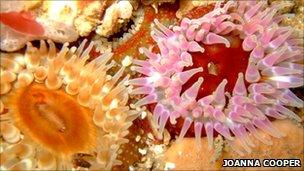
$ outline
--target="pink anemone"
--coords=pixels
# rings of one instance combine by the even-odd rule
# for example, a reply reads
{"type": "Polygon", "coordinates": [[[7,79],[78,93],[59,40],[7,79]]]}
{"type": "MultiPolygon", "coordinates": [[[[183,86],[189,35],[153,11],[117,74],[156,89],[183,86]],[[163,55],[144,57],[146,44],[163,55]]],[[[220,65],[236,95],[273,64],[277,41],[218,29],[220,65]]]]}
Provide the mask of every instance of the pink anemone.
{"type": "Polygon", "coordinates": [[[213,10],[200,18],[196,19],[183,18],[179,26],[166,27],[156,20],[151,36],[157,43],[160,53],[155,53],[145,47],[138,50],[147,56],[147,60],[135,60],[133,69],[146,76],[128,81],[128,83],[136,87],[132,93],[147,95],[132,106],[138,108],[145,105],[156,103],[153,113],[155,121],[159,124],[159,131],[162,133],[167,123],[175,124],[177,118],[183,118],[183,125],[178,140],[184,137],[193,123],[196,140],[199,141],[204,128],[211,148],[213,144],[213,134],[215,130],[233,144],[235,138],[239,138],[245,151],[249,153],[254,145],[248,137],[248,132],[258,139],[267,144],[272,144],[266,138],[259,135],[256,129],[260,129],[277,138],[284,136],[280,131],[273,126],[268,117],[279,119],[291,118],[301,122],[301,118],[287,107],[303,107],[303,102],[289,89],[303,86],[303,65],[299,63],[303,58],[303,40],[299,39],[291,27],[281,26],[280,23],[284,15],[276,13],[286,5],[282,3],[269,7],[266,1],[228,1],[227,3],[217,2],[213,10]],[[204,80],[202,76],[187,90],[182,91],[182,86],[194,75],[200,72],[206,72],[206,68],[199,67],[185,70],[185,68],[193,65],[192,52],[205,52],[204,45],[223,44],[230,48],[231,42],[224,37],[231,34],[236,35],[242,40],[242,50],[250,52],[246,71],[238,74],[233,90],[229,93],[225,89],[228,80],[224,79],[210,95],[197,99],[197,95],[204,80]]]}

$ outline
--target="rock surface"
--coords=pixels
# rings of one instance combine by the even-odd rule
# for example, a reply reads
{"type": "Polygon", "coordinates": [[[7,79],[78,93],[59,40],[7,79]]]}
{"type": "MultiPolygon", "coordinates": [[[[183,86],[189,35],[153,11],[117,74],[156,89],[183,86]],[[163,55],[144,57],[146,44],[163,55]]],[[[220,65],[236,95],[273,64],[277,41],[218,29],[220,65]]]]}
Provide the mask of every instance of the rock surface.
{"type": "MultiPolygon", "coordinates": [[[[289,120],[278,120],[273,122],[273,125],[281,131],[286,135],[284,138],[279,138],[269,137],[274,144],[270,146],[263,143],[254,138],[251,138],[256,146],[252,149],[252,153],[241,156],[229,148],[214,162],[212,162],[215,152],[214,150],[208,150],[208,146],[207,139],[203,137],[201,144],[202,149],[200,152],[196,147],[195,138],[185,138],[179,143],[174,143],[168,150],[165,154],[164,159],[165,163],[174,163],[174,170],[227,170],[227,168],[222,168],[222,159],[260,159],[262,162],[262,159],[288,159],[292,158],[301,160],[302,168],[278,168],[280,167],[275,168],[271,167],[267,168],[258,168],[264,170],[266,169],[269,170],[294,170],[303,170],[304,153],[303,140],[304,142],[303,131],[303,127],[299,126],[295,123],[289,120]]],[[[230,168],[228,169],[235,170],[239,169],[244,171],[244,168],[230,168]]],[[[246,170],[256,170],[257,168],[246,168],[246,170]]],[[[260,131],[264,136],[268,136],[265,132],[260,131]]],[[[239,142],[235,142],[236,147],[239,147],[239,142]]]]}

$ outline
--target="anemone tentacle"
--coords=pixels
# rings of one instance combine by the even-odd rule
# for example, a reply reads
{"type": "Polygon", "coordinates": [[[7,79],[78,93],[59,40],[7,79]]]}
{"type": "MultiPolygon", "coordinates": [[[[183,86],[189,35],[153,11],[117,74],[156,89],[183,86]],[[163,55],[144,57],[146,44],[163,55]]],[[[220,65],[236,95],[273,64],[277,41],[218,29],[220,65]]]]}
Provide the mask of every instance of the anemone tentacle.
{"type": "Polygon", "coordinates": [[[145,48],[141,48],[139,52],[147,56],[146,61],[136,61],[136,70],[146,77],[130,80],[129,84],[140,87],[133,90],[135,94],[147,94],[144,100],[136,103],[135,107],[157,102],[153,112],[155,120],[159,126],[159,130],[162,132],[166,123],[176,124],[176,118],[183,118],[184,122],[179,139],[183,137],[192,123],[194,123],[195,137],[199,141],[203,127],[206,131],[208,140],[212,147],[214,130],[229,140],[236,138],[240,139],[245,151],[250,152],[253,145],[248,137],[248,133],[252,133],[257,138],[268,145],[270,142],[257,134],[256,129],[261,129],[275,137],[283,137],[280,131],[273,127],[267,116],[279,119],[290,118],[301,121],[299,117],[285,106],[303,107],[303,101],[288,89],[303,86],[303,65],[298,62],[303,61],[303,41],[299,40],[291,27],[280,26],[280,19],[281,15],[276,13],[279,9],[284,8],[286,4],[282,3],[269,7],[265,1],[228,1],[227,3],[217,2],[213,10],[200,18],[196,19],[183,18],[178,26],[165,27],[156,19],[151,35],[158,45],[159,53],[152,52],[145,48]],[[224,78],[213,93],[200,99],[196,100],[198,90],[204,79],[200,78],[188,89],[182,92],[182,87],[195,73],[204,72],[205,68],[198,68],[184,71],[185,67],[193,65],[191,52],[199,52],[204,53],[204,45],[223,44],[228,48],[232,45],[225,36],[229,34],[236,34],[243,40],[242,47],[244,51],[250,52],[247,68],[245,72],[239,74],[232,93],[227,96],[225,89],[228,80],[224,78]],[[245,81],[251,85],[245,87],[245,81]]]}
{"type": "Polygon", "coordinates": [[[31,43],[27,43],[25,54],[1,54],[1,123],[1,158],[6,159],[0,163],[2,169],[44,169],[48,170],[59,169],[74,169],[73,158],[79,154],[86,153],[90,156],[86,161],[90,163],[91,169],[110,169],[115,165],[122,164],[116,158],[119,153],[120,146],[129,141],[125,137],[128,133],[128,129],[131,125],[133,120],[138,116],[138,112],[129,108],[127,104],[131,87],[124,84],[129,79],[128,75],[123,78],[123,72],[126,66],[122,66],[120,70],[112,76],[107,73],[114,63],[110,61],[113,53],[104,53],[88,63],[89,53],[94,46],[94,42],[90,43],[88,47],[84,48],[88,40],[84,40],[78,48],[74,47],[68,48],[68,43],[64,44],[58,54],[53,42],[48,40],[48,47],[45,41],[41,39],[40,48],[34,47],[31,43]],[[42,141],[48,134],[43,130],[48,128],[55,131],[53,138],[60,137],[56,145],[42,141]],[[42,130],[36,131],[26,126],[26,122],[35,125],[42,130]],[[29,112],[27,117],[32,117],[36,113],[40,114],[29,121],[25,121],[23,115],[29,112]],[[62,151],[57,151],[53,146],[60,146],[60,142],[67,142],[66,146],[61,147],[62,151]],[[79,144],[85,144],[93,148],[78,148],[79,144]],[[72,126],[82,119],[81,126],[72,126]],[[88,138],[82,141],[82,133],[88,138]],[[70,139],[66,139],[68,135],[75,135],[70,139]],[[61,108],[69,109],[63,113],[61,108]],[[22,111],[21,108],[28,109],[28,111],[22,111]],[[43,132],[47,135],[42,135],[38,132],[43,132]],[[42,126],[46,123],[51,126],[42,126]],[[74,149],[71,144],[76,144],[74,149]],[[77,133],[84,130],[88,132],[83,132],[77,133]],[[55,132],[58,127],[59,132],[55,132]]]}

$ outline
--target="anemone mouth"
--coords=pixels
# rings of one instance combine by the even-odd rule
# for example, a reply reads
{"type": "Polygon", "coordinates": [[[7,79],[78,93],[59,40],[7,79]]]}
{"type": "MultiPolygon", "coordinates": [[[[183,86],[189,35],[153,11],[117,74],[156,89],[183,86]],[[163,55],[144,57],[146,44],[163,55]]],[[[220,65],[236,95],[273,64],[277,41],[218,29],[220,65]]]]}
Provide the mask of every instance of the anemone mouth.
{"type": "Polygon", "coordinates": [[[54,170],[88,168],[94,170],[109,169],[113,166],[123,164],[116,158],[121,145],[129,141],[123,137],[129,134],[127,130],[138,115],[137,111],[129,109],[127,104],[131,88],[124,83],[129,79],[128,75],[123,77],[123,72],[127,66],[126,62],[117,64],[112,60],[112,53],[106,53],[88,62],[94,43],[92,42],[85,48],[87,40],[83,41],[78,48],[74,47],[69,48],[67,43],[63,45],[61,50],[57,52],[55,45],[52,41],[41,40],[39,49],[28,43],[24,54],[1,54],[1,109],[0,113],[1,133],[1,158],[5,158],[1,163],[1,169],[31,170],[38,169],[54,170]],[[113,75],[109,75],[109,70],[119,64],[120,69],[113,75]]]}
{"type": "Polygon", "coordinates": [[[37,142],[51,151],[57,156],[70,156],[75,153],[83,151],[83,152],[93,150],[96,146],[96,135],[97,129],[91,119],[92,117],[91,112],[87,109],[79,105],[77,101],[62,91],[63,90],[51,91],[42,85],[34,84],[17,90],[10,98],[10,109],[13,111],[14,119],[18,128],[23,131],[24,135],[29,136],[37,142]]]}
{"type": "Polygon", "coordinates": [[[248,62],[250,52],[247,52],[242,49],[242,41],[239,37],[235,36],[225,36],[226,39],[229,40],[230,46],[229,48],[222,44],[204,45],[200,45],[205,48],[203,53],[199,52],[191,52],[192,60],[193,65],[184,68],[183,71],[185,71],[201,67],[203,67],[204,71],[194,74],[182,87],[181,93],[190,88],[201,76],[204,80],[198,91],[196,100],[198,100],[213,93],[223,79],[227,79],[227,84],[225,89],[228,93],[232,94],[233,89],[237,79],[239,73],[245,73],[248,62]]]}
{"type": "Polygon", "coordinates": [[[176,125],[176,119],[183,118],[183,125],[178,140],[184,137],[192,124],[195,136],[199,142],[203,128],[206,132],[210,148],[213,146],[213,135],[215,130],[230,142],[236,138],[240,139],[244,148],[236,151],[242,154],[244,150],[249,153],[254,145],[248,137],[248,133],[252,134],[258,139],[267,144],[271,143],[257,134],[255,129],[260,129],[275,137],[283,136],[271,123],[267,117],[279,119],[290,118],[301,121],[297,115],[287,108],[288,106],[303,107],[303,103],[289,88],[303,86],[303,65],[298,62],[304,61],[301,55],[303,51],[303,43],[294,35],[291,27],[286,27],[279,25],[283,17],[275,12],[284,7],[284,3],[268,7],[266,2],[243,1],[237,2],[229,1],[225,3],[218,2],[212,11],[197,19],[184,18],[179,26],[164,27],[158,20],[154,20],[156,27],[152,29],[151,36],[157,43],[160,53],[155,53],[145,48],[140,48],[140,52],[147,56],[148,60],[135,60],[136,70],[147,77],[133,79],[128,82],[136,87],[131,94],[146,94],[146,96],[133,105],[134,109],[148,104],[156,103],[153,113],[155,120],[158,124],[161,134],[167,122],[176,125]],[[195,57],[194,53],[209,53],[208,47],[217,47],[213,44],[222,44],[228,48],[234,45],[226,38],[232,35],[237,36],[242,40],[241,49],[248,57],[245,69],[234,75],[235,82],[223,77],[213,91],[196,98],[205,79],[206,75],[198,78],[192,77],[196,74],[203,72],[210,74],[217,74],[217,66],[196,68],[195,57]],[[189,86],[185,88],[184,84],[192,78],[194,79],[189,86]],[[230,94],[227,90],[228,81],[233,84],[230,89],[230,94]]]}

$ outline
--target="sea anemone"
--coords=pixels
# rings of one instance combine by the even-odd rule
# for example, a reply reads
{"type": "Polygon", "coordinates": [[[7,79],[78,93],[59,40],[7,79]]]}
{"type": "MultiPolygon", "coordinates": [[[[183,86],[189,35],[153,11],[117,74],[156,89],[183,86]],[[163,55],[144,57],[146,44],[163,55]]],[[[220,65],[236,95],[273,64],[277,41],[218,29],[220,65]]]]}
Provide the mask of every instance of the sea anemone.
{"type": "Polygon", "coordinates": [[[27,47],[24,55],[15,53],[9,54],[1,53],[1,116],[1,141],[0,149],[1,161],[1,169],[24,170],[34,169],[43,170],[88,168],[93,169],[111,169],[112,166],[123,163],[115,158],[121,153],[120,146],[129,141],[125,137],[128,133],[128,128],[132,125],[132,121],[138,116],[138,112],[129,108],[127,104],[131,87],[126,86],[125,82],[129,79],[129,75],[122,78],[124,71],[128,64],[122,64],[120,69],[113,76],[109,75],[111,68],[116,65],[114,61],[109,62],[112,57],[113,53],[106,53],[88,62],[90,52],[94,44],[92,41],[85,50],[86,40],[84,40],[78,48],[74,47],[68,48],[68,43],[64,44],[57,54],[55,44],[48,39],[48,47],[45,41],[41,39],[39,48],[34,47],[31,43],[27,43],[27,47]]]}
{"type": "Polygon", "coordinates": [[[289,89],[303,86],[303,56],[303,42],[290,26],[281,26],[280,22],[285,16],[276,12],[286,6],[284,2],[269,7],[266,1],[229,1],[225,3],[217,2],[213,10],[199,18],[195,19],[183,18],[179,26],[166,27],[157,20],[153,21],[155,25],[151,33],[158,46],[158,51],[140,47],[139,52],[147,56],[148,60],[134,60],[132,69],[146,76],[130,80],[129,84],[137,87],[130,94],[142,94],[147,95],[130,107],[137,108],[150,104],[156,103],[153,113],[155,121],[159,124],[159,131],[162,133],[169,119],[171,124],[176,124],[178,119],[183,119],[183,124],[177,141],[183,138],[192,125],[198,143],[201,138],[202,132],[206,132],[210,148],[212,148],[214,130],[225,138],[229,143],[233,143],[235,138],[240,139],[244,149],[235,149],[241,154],[245,151],[249,153],[254,145],[248,135],[249,133],[266,144],[272,143],[256,131],[260,129],[275,137],[283,137],[282,133],[271,124],[271,118],[280,119],[291,118],[297,121],[302,121],[295,113],[288,109],[288,107],[303,107],[303,102],[289,89]],[[194,77],[196,81],[188,81],[194,77]]]}
{"type": "Polygon", "coordinates": [[[140,59],[145,57],[137,51],[142,46],[151,46],[155,45],[155,43],[149,34],[151,30],[151,24],[154,19],[158,19],[163,23],[168,23],[172,24],[176,23],[175,13],[177,9],[177,5],[173,4],[173,5],[166,4],[158,8],[158,13],[155,13],[155,11],[152,7],[148,6],[139,7],[136,11],[134,11],[130,20],[128,24],[122,28],[120,32],[113,35],[107,39],[103,37],[98,36],[94,36],[93,39],[97,45],[95,50],[101,53],[111,50],[114,54],[114,58],[118,61],[128,55],[133,57],[140,58],[140,59]]]}

